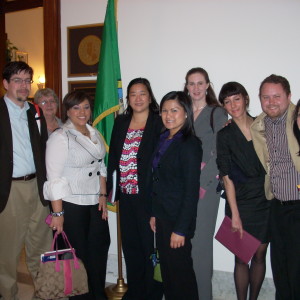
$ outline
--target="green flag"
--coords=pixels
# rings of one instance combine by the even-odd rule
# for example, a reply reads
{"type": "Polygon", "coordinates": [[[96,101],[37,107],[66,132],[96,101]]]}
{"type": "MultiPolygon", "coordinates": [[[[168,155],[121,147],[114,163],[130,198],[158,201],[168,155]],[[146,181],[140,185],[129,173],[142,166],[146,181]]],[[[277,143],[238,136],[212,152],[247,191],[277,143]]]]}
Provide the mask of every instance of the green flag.
{"type": "Polygon", "coordinates": [[[114,112],[118,111],[120,107],[119,103],[122,99],[122,88],[120,67],[117,36],[114,0],[108,0],[103,31],[98,70],[95,100],[93,116],[94,118],[93,126],[96,127],[104,139],[107,152],[108,152],[114,120],[114,112]]]}

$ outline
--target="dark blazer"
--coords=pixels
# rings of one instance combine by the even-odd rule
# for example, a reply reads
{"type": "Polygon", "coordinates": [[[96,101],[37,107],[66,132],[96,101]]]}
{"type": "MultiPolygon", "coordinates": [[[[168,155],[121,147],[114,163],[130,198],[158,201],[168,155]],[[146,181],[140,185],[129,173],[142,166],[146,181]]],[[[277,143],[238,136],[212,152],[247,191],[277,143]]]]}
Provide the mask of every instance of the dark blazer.
{"type": "MultiPolygon", "coordinates": [[[[139,199],[143,201],[150,213],[150,193],[149,188],[151,184],[150,178],[151,174],[151,159],[153,152],[156,147],[163,125],[160,116],[151,112],[150,111],[137,155],[137,167],[138,177],[139,195],[139,199]]],[[[119,163],[125,139],[131,120],[131,115],[119,115],[115,121],[112,133],[109,152],[107,172],[107,190],[109,194],[112,187],[112,174],[114,170],[117,170],[117,186],[120,181],[119,163]]],[[[119,185],[117,191],[116,200],[119,200],[119,185]]]]}
{"type": "MultiPolygon", "coordinates": [[[[0,171],[0,213],[4,210],[10,193],[13,170],[13,150],[12,133],[8,110],[3,97],[0,101],[0,130],[1,134],[0,143],[0,160],[1,164],[0,171]]],[[[30,108],[27,112],[29,130],[31,143],[36,171],[38,187],[41,202],[45,206],[49,203],[43,199],[43,185],[46,179],[45,156],[46,143],[48,135],[47,134],[47,126],[41,110],[41,133],[40,135],[35,117],[36,111],[33,105],[29,103],[30,108]]]]}
{"type": "Polygon", "coordinates": [[[173,141],[161,158],[156,169],[153,170],[152,205],[152,212],[155,217],[173,222],[174,226],[173,232],[181,233],[188,237],[192,237],[194,233],[195,229],[197,211],[197,207],[199,196],[200,182],[201,164],[203,151],[202,150],[201,142],[196,136],[191,136],[186,138],[182,137],[173,141]]]}

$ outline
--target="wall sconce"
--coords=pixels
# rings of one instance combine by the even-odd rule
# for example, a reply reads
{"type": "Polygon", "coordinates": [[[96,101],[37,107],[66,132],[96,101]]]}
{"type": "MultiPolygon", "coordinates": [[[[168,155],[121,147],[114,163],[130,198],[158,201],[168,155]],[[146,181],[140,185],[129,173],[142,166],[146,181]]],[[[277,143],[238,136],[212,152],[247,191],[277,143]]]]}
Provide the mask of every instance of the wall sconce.
{"type": "Polygon", "coordinates": [[[38,84],[37,82],[38,89],[42,89],[45,88],[45,77],[44,75],[40,75],[38,78],[38,84]]]}

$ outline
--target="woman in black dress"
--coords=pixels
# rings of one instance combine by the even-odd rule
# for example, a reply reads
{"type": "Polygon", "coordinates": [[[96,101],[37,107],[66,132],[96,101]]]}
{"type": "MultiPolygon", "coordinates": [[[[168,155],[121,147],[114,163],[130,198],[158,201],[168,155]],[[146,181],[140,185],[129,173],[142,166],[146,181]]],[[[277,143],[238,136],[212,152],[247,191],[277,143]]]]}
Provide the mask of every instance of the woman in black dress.
{"type": "Polygon", "coordinates": [[[250,286],[250,300],[257,299],[261,286],[265,276],[265,258],[268,245],[268,237],[267,230],[270,204],[265,197],[264,186],[265,171],[258,158],[254,149],[250,131],[250,127],[254,119],[248,114],[247,109],[249,105],[249,97],[247,92],[243,86],[236,82],[229,82],[224,84],[220,91],[219,100],[227,112],[232,118],[232,122],[227,126],[220,130],[217,136],[217,162],[220,174],[223,180],[226,194],[226,206],[225,211],[226,215],[232,218],[232,230],[240,232],[241,239],[243,236],[243,230],[245,230],[262,242],[252,259],[249,265],[244,263],[235,256],[235,264],[234,275],[237,297],[240,300],[247,300],[248,286],[250,286]]]}

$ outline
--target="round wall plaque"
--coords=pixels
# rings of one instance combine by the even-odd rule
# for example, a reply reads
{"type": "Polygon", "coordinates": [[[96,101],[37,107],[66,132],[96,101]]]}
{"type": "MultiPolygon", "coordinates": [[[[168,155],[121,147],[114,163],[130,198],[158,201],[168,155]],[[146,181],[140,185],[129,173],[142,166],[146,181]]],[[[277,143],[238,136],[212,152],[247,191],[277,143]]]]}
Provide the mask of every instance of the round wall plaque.
{"type": "Polygon", "coordinates": [[[97,36],[93,35],[88,35],[81,40],[78,47],[78,55],[82,63],[89,66],[94,65],[99,62],[100,53],[101,41],[97,36]]]}

